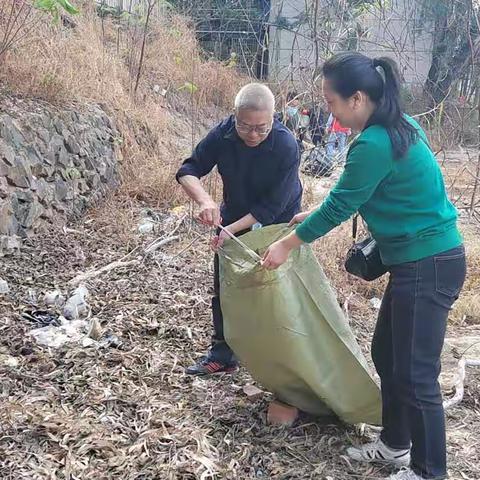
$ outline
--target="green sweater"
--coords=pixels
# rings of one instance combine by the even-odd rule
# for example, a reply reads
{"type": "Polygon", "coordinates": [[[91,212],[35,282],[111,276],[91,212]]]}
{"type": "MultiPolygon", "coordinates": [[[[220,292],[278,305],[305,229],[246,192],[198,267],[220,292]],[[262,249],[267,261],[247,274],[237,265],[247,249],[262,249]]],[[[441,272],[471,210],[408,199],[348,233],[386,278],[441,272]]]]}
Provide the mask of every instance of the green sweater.
{"type": "Polygon", "coordinates": [[[358,211],[367,224],[371,234],[378,244],[383,262],[387,265],[392,265],[414,261],[443,252],[460,245],[462,239],[457,227],[457,211],[448,198],[440,168],[432,152],[428,146],[425,134],[419,125],[411,118],[407,116],[408,121],[418,129],[421,139],[411,147],[403,158],[397,160],[393,158],[392,145],[385,128],[375,125],[364,130],[353,143],[348,153],[345,168],[339,180],[321,206],[296,228],[296,233],[301,240],[308,243],[324,235],[358,211]]]}

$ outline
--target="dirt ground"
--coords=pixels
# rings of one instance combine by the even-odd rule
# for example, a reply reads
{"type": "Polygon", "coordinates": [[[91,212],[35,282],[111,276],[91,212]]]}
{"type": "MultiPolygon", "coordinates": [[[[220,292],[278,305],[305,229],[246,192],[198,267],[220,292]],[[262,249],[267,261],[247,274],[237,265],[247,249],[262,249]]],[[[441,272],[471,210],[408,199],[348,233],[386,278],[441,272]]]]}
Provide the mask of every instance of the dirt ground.
{"type": "MultiPolygon", "coordinates": [[[[168,236],[183,214],[159,216],[156,234],[141,236],[136,232],[143,205],[122,204],[114,198],[110,206],[63,231],[50,231],[26,241],[20,255],[1,258],[1,275],[9,284],[11,293],[0,297],[0,479],[68,479],[72,480],[103,479],[141,480],[200,479],[381,479],[391,473],[386,469],[351,464],[345,455],[345,446],[372,438],[375,432],[304,417],[291,429],[266,425],[266,407],[269,395],[251,404],[241,390],[245,384],[254,382],[246,371],[205,379],[187,377],[183,369],[204,353],[209,343],[212,257],[208,247],[209,234],[185,220],[175,234],[180,238],[148,255],[140,253],[156,237],[168,236]],[[73,289],[67,283],[77,274],[127,256],[126,260],[139,260],[98,276],[86,283],[90,292],[91,318],[98,318],[104,339],[110,333],[118,337],[116,343],[70,344],[53,350],[37,345],[29,334],[36,325],[21,313],[42,308],[43,293],[58,288],[66,294],[73,289]],[[126,230],[118,226],[127,221],[126,230]]],[[[480,480],[480,368],[468,368],[464,400],[447,414],[450,479],[480,480]]],[[[452,325],[445,350],[445,372],[442,380],[446,396],[452,396],[458,358],[469,347],[468,355],[480,357],[480,324],[452,325]]],[[[341,305],[350,312],[351,325],[367,355],[376,311],[368,300],[354,290],[354,284],[345,277],[343,289],[334,281],[341,305]]],[[[329,273],[332,252],[320,247],[317,254],[329,273]]],[[[369,287],[371,296],[379,296],[381,287],[369,287]]],[[[334,237],[329,241],[344,244],[334,237]]]]}

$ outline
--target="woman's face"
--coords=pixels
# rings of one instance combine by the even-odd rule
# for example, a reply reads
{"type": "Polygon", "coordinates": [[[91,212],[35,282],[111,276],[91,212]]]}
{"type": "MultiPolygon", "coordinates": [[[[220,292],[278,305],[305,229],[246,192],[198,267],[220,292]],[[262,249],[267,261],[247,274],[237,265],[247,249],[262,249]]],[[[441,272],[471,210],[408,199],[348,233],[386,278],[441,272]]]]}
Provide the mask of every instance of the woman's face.
{"type": "Polygon", "coordinates": [[[338,119],[342,126],[351,128],[355,130],[361,130],[371,114],[371,109],[370,102],[365,95],[360,92],[356,93],[349,98],[345,99],[333,89],[331,82],[325,78],[322,83],[324,99],[330,112],[338,119]]]}

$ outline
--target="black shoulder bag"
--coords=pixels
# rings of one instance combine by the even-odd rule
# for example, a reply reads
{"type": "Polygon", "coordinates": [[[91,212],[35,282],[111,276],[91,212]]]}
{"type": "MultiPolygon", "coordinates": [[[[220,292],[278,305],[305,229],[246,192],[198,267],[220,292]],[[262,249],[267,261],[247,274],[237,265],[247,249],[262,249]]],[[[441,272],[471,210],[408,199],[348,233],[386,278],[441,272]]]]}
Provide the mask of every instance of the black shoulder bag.
{"type": "Polygon", "coordinates": [[[368,281],[372,281],[378,278],[387,272],[387,268],[382,262],[378,246],[375,240],[370,236],[360,242],[356,242],[358,223],[358,214],[356,214],[353,220],[352,234],[353,238],[353,246],[349,249],[345,263],[345,268],[347,272],[364,280],[368,281]]]}

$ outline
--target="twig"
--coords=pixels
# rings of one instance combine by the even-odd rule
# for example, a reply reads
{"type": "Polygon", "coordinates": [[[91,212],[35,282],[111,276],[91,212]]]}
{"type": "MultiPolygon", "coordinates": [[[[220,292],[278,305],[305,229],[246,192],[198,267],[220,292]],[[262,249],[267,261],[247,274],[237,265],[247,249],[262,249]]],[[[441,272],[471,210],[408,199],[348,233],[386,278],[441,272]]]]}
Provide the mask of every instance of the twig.
{"type": "Polygon", "coordinates": [[[161,247],[167,244],[177,240],[181,237],[178,236],[170,236],[165,238],[159,239],[154,242],[147,247],[144,250],[146,254],[152,253],[161,247]]]}
{"type": "Polygon", "coordinates": [[[458,404],[462,401],[464,394],[464,384],[466,373],[466,366],[480,366],[480,360],[468,359],[466,357],[462,357],[458,363],[458,370],[457,379],[455,387],[455,395],[451,398],[444,401],[443,404],[445,410],[450,408],[458,404]]]}
{"type": "Polygon", "coordinates": [[[111,263],[96,270],[92,270],[88,272],[82,273],[78,275],[68,282],[70,285],[74,286],[96,277],[101,274],[108,272],[116,268],[129,266],[137,264],[140,262],[141,256],[136,259],[128,261],[124,261],[118,260],[111,263]]]}
{"type": "Polygon", "coordinates": [[[177,239],[179,237],[175,237],[175,235],[185,220],[189,216],[185,213],[180,219],[174,229],[169,235],[168,237],[162,236],[155,240],[151,243],[144,249],[145,253],[149,253],[156,250],[156,249],[165,244],[177,239]],[[163,242],[167,239],[168,241],[163,242]]]}

